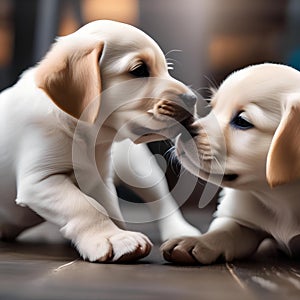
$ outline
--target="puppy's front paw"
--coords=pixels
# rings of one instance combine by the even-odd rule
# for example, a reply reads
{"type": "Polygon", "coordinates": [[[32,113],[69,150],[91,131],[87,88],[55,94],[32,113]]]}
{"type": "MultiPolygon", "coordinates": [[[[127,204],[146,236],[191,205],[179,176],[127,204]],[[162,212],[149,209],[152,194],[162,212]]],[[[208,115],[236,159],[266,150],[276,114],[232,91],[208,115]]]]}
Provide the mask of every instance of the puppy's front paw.
{"type": "Polygon", "coordinates": [[[183,264],[210,264],[214,262],[221,256],[225,256],[226,260],[230,260],[230,257],[233,257],[231,249],[218,245],[218,239],[211,239],[204,235],[201,237],[185,237],[171,240],[166,242],[161,246],[161,250],[165,259],[168,261],[183,264]]]}
{"type": "Polygon", "coordinates": [[[81,239],[75,244],[82,257],[92,262],[126,262],[133,261],[137,260],[146,256],[150,253],[152,246],[151,242],[144,234],[136,232],[126,231],[121,230],[117,230],[109,235],[102,235],[104,234],[96,235],[88,235],[81,239]]]}
{"type": "Polygon", "coordinates": [[[125,262],[137,260],[146,256],[150,253],[153,245],[147,236],[139,232],[121,231],[121,232],[110,237],[109,240],[112,245],[113,249],[113,256],[112,261],[116,262],[125,262]]]}

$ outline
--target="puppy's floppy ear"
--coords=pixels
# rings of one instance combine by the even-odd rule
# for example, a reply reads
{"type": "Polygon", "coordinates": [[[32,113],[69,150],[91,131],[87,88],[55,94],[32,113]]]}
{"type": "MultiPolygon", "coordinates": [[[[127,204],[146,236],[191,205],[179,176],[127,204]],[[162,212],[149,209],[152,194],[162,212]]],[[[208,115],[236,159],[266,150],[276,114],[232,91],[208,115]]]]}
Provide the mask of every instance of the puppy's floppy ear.
{"type": "Polygon", "coordinates": [[[75,41],[67,39],[62,39],[57,42],[39,65],[37,69],[35,78],[37,86],[45,91],[55,104],[61,109],[67,113],[78,119],[89,104],[93,102],[92,109],[89,109],[83,120],[93,123],[98,115],[100,104],[101,83],[99,62],[103,48],[103,42],[86,42],[79,39],[75,41]]]}
{"type": "Polygon", "coordinates": [[[267,179],[270,186],[274,187],[281,184],[287,183],[300,177],[300,95],[298,95],[298,100],[294,100],[288,101],[282,116],[282,119],[275,133],[269,151],[267,159],[267,179]]]}

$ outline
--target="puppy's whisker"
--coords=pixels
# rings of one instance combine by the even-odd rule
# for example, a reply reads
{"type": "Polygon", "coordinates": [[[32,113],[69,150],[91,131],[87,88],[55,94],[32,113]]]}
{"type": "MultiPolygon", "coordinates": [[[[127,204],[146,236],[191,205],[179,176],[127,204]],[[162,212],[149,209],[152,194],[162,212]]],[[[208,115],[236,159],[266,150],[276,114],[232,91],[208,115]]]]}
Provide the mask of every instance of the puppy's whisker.
{"type": "Polygon", "coordinates": [[[175,146],[170,147],[167,151],[166,151],[164,155],[165,157],[168,156],[169,156],[169,158],[173,155],[175,155],[175,146]]]}
{"type": "MultiPolygon", "coordinates": [[[[206,91],[210,93],[211,95],[211,88],[205,87],[201,87],[197,89],[195,89],[197,92],[206,91]]],[[[210,99],[205,99],[206,101],[210,101],[210,99]]]]}
{"type": "Polygon", "coordinates": [[[168,66],[170,64],[174,67],[176,64],[180,66],[182,65],[180,62],[175,59],[170,58],[166,58],[167,64],[168,66]]]}
{"type": "Polygon", "coordinates": [[[182,166],[180,159],[177,156],[175,150],[175,146],[174,146],[169,149],[168,149],[164,155],[164,156],[168,156],[168,159],[170,164],[171,170],[175,173],[179,172],[175,169],[180,169],[182,166]]]}
{"type": "Polygon", "coordinates": [[[209,83],[212,87],[213,88],[208,88],[208,89],[212,94],[213,92],[213,90],[217,90],[218,89],[218,85],[216,79],[214,78],[209,78],[208,76],[204,75],[204,77],[209,83]]]}
{"type": "Polygon", "coordinates": [[[176,49],[171,49],[173,50],[169,50],[165,55],[166,59],[168,55],[174,52],[182,52],[182,50],[176,49]]]}
{"type": "MultiPolygon", "coordinates": [[[[174,151],[173,156],[173,165],[175,165],[176,169],[180,169],[182,165],[181,161],[179,160],[174,151]]],[[[176,172],[176,170],[172,170],[175,172],[176,172]]]]}
{"type": "MultiPolygon", "coordinates": [[[[185,175],[187,173],[187,169],[186,168],[182,168],[181,171],[180,175],[185,175]]],[[[182,166],[182,165],[181,164],[181,166],[182,166]]]]}

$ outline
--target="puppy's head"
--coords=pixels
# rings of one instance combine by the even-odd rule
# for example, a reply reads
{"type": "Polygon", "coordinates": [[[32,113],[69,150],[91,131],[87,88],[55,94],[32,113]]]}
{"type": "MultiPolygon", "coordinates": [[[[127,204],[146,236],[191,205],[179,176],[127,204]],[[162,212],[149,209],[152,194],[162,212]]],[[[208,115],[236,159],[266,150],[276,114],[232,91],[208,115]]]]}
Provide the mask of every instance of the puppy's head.
{"type": "Polygon", "coordinates": [[[58,107],[73,117],[92,123],[98,122],[120,132],[121,138],[129,137],[136,142],[145,142],[162,139],[166,136],[178,134],[180,122],[192,116],[196,97],[184,84],[171,77],[168,72],[168,65],[160,48],[151,38],[138,29],[126,24],[103,20],[90,23],[70,35],[60,38],[42,61],[37,68],[35,77],[37,86],[43,89],[58,107]]]}
{"type": "Polygon", "coordinates": [[[194,139],[183,138],[183,134],[177,141],[177,154],[182,162],[190,171],[206,180],[226,186],[237,188],[256,188],[268,182],[271,187],[289,182],[300,177],[300,144],[299,140],[300,128],[300,73],[290,67],[274,64],[262,64],[243,69],[230,75],[223,83],[213,96],[211,102],[212,110],[208,115],[192,124],[190,130],[194,139]]]}

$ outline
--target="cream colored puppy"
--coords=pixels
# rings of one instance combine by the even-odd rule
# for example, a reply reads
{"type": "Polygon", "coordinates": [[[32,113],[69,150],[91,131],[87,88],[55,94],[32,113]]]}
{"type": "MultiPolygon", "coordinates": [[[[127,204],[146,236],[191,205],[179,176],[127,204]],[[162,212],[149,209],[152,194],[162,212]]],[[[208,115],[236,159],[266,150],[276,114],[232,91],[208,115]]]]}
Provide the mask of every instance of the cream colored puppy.
{"type": "Polygon", "coordinates": [[[165,259],[176,262],[209,264],[221,257],[228,261],[247,257],[253,253],[265,237],[273,237],[281,248],[291,255],[300,255],[300,249],[300,138],[300,73],[291,67],[275,64],[262,64],[249,67],[236,72],[227,78],[213,96],[211,101],[212,111],[205,117],[196,121],[192,126],[193,139],[179,137],[177,144],[177,154],[184,166],[193,173],[208,181],[227,187],[216,213],[216,218],[212,223],[207,233],[198,238],[182,238],[167,242],[162,247],[165,259]]]}
{"type": "MultiPolygon", "coordinates": [[[[169,75],[167,63],[159,46],[143,32],[129,25],[110,21],[96,21],[85,26],[74,33],[58,39],[44,59],[35,67],[25,72],[17,84],[1,93],[0,98],[0,234],[2,239],[12,239],[18,236],[22,231],[46,220],[57,224],[64,236],[72,241],[83,258],[92,261],[104,261],[133,260],[147,255],[151,248],[151,243],[145,235],[120,229],[124,224],[114,185],[111,158],[111,148],[114,142],[130,139],[135,143],[139,143],[173,137],[179,132],[180,122],[188,118],[193,111],[196,97],[186,86],[169,75]]],[[[183,226],[182,232],[197,234],[197,230],[187,224],[179,213],[172,216],[183,226]]],[[[166,230],[165,238],[174,235],[174,229],[166,230]]],[[[142,147],[137,150],[146,161],[148,157],[143,156],[142,147]]],[[[138,165],[145,161],[136,161],[138,165]]],[[[175,203],[169,203],[173,209],[175,203]]],[[[129,169],[130,176],[134,173],[129,169]]]]}

